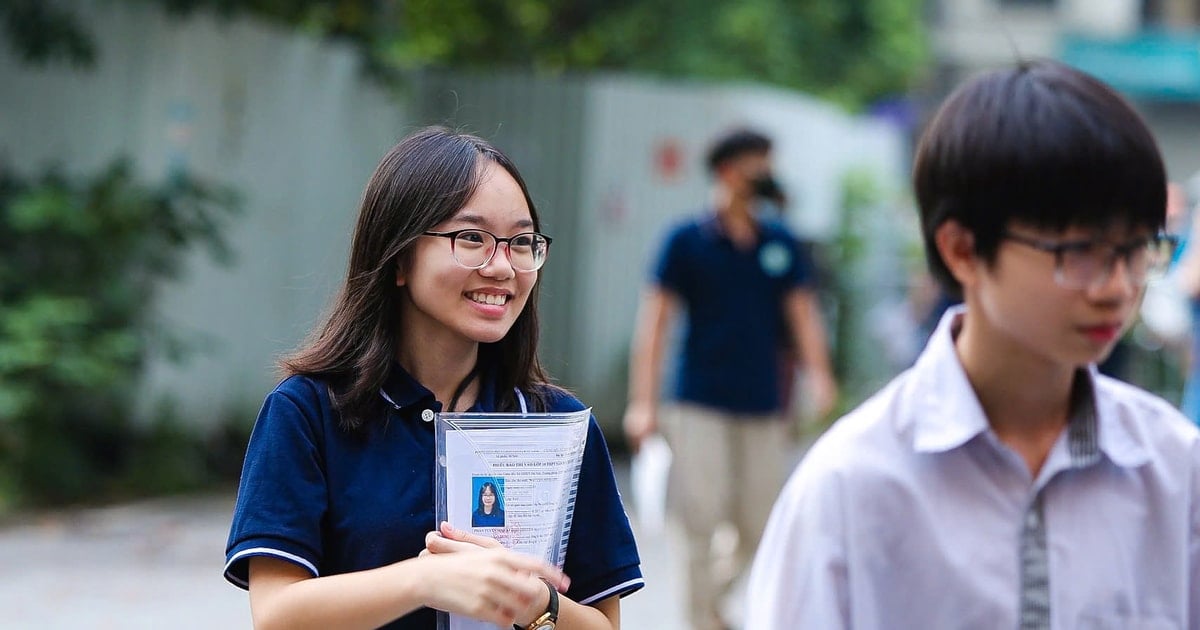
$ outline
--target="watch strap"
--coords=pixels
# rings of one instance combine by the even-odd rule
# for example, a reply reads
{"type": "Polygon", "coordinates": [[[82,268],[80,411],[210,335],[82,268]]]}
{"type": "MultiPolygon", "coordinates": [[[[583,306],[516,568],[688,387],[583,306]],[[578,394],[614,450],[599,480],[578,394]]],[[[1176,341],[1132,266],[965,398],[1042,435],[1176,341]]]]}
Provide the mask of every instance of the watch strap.
{"type": "Polygon", "coordinates": [[[549,591],[549,599],[546,611],[527,626],[523,626],[514,624],[514,630],[532,630],[548,622],[553,623],[557,622],[559,611],[559,597],[556,588],[549,581],[544,578],[539,578],[547,587],[549,591]]]}

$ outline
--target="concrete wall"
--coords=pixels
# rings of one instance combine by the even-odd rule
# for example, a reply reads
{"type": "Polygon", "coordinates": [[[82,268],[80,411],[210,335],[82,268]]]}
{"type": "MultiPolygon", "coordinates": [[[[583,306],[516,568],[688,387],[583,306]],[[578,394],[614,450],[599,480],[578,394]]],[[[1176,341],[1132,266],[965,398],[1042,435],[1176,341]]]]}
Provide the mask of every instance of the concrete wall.
{"type": "Polygon", "coordinates": [[[758,86],[671,82],[616,75],[594,75],[547,79],[516,73],[432,73],[415,75],[393,95],[361,75],[355,51],[245,20],[225,22],[197,14],[184,23],[169,19],[150,7],[124,3],[99,5],[79,0],[102,51],[99,68],[87,74],[66,69],[31,70],[0,54],[0,153],[30,171],[54,160],[77,172],[92,172],[117,155],[133,156],[143,177],[154,182],[178,167],[238,188],[248,210],[228,233],[239,258],[231,269],[216,267],[198,252],[190,258],[187,277],[164,291],[157,305],[167,327],[181,331],[201,349],[184,366],[158,362],[151,367],[144,403],[149,410],[169,396],[176,414],[200,423],[251,416],[274,381],[273,362],[279,354],[295,346],[318,320],[341,276],[359,195],[381,154],[406,132],[434,122],[482,134],[510,154],[526,176],[546,229],[556,240],[542,280],[543,360],[554,375],[588,401],[607,425],[619,418],[624,406],[625,366],[638,295],[667,224],[707,204],[710,183],[702,159],[712,135],[735,124],[752,125],[775,137],[779,178],[795,201],[788,217],[798,231],[814,239],[829,239],[839,222],[841,179],[850,168],[871,171],[885,191],[903,189],[906,153],[901,133],[880,123],[855,118],[802,95],[758,86]]]}
{"type": "Polygon", "coordinates": [[[100,53],[98,68],[86,73],[59,67],[43,70],[22,66],[4,48],[0,55],[0,153],[12,166],[32,172],[49,163],[60,163],[74,173],[91,173],[121,154],[135,159],[138,172],[148,181],[159,181],[176,167],[234,187],[242,193],[247,212],[233,221],[227,234],[238,256],[234,268],[218,268],[199,252],[191,256],[184,281],[166,288],[159,299],[163,323],[197,347],[191,361],[181,367],[162,362],[152,364],[143,405],[151,409],[170,391],[178,415],[206,423],[256,407],[275,380],[272,365],[276,355],[296,345],[316,319],[343,273],[350,228],[362,188],[382,153],[406,131],[404,109],[360,72],[356,52],[244,20],[225,22],[199,14],[181,23],[151,8],[125,3],[82,3],[82,21],[94,32],[100,53]]]}

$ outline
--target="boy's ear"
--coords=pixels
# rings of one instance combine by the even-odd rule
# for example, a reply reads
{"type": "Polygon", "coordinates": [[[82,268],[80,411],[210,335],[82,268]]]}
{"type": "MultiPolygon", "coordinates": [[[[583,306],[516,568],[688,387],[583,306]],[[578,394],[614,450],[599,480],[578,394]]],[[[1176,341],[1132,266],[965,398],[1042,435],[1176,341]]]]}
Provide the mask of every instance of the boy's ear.
{"type": "Polygon", "coordinates": [[[979,259],[976,255],[974,237],[972,232],[956,221],[948,220],[942,224],[936,229],[934,237],[937,250],[950,273],[964,288],[971,286],[978,272],[979,259]]]}

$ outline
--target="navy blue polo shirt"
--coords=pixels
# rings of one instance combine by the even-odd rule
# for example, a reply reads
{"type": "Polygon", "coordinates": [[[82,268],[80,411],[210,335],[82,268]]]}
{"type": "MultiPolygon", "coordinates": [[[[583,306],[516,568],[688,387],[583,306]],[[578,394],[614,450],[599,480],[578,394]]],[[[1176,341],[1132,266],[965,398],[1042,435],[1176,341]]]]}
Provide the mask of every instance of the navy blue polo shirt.
{"type": "MultiPolygon", "coordinates": [[[[433,423],[421,420],[423,410],[441,411],[434,395],[397,366],[383,389],[397,408],[390,407],[386,418],[367,423],[361,436],[340,430],[323,381],[297,375],[284,380],[265,400],[249,441],[227,548],[225,577],[235,585],[248,588],[248,558],[267,555],[298,564],[317,577],[375,568],[417,556],[424,547],[424,535],[434,529],[435,449],[433,423]]],[[[564,569],[572,581],[566,596],[585,605],[614,595],[624,596],[643,587],[638,550],[617,488],[605,440],[593,416],[590,421],[564,569]]],[[[436,627],[435,612],[422,608],[385,627],[430,630],[436,627]]],[[[547,411],[577,411],[586,407],[563,389],[547,388],[547,411]]],[[[473,411],[495,411],[494,387],[485,380],[473,411]]]]}
{"type": "Polygon", "coordinates": [[[811,266],[791,233],[778,221],[760,221],[757,244],[746,250],[738,249],[723,232],[715,213],[682,223],[671,230],[654,269],[654,283],[680,298],[688,311],[676,371],[675,398],[735,413],[769,413],[779,410],[779,351],[787,345],[789,331],[784,311],[784,298],[791,290],[811,286],[811,266]]]}

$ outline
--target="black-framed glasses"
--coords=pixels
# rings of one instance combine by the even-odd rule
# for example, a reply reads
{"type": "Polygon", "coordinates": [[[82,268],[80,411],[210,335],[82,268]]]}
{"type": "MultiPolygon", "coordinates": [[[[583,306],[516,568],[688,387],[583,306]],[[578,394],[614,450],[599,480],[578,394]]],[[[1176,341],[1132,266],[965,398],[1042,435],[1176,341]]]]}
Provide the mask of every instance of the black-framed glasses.
{"type": "Polygon", "coordinates": [[[453,258],[459,265],[471,269],[478,269],[487,265],[495,256],[499,243],[504,243],[507,247],[510,263],[515,271],[526,272],[536,271],[544,265],[552,239],[548,236],[535,232],[525,232],[504,238],[482,229],[470,228],[445,232],[426,231],[423,235],[447,238],[451,240],[451,250],[453,258]]]}
{"type": "Polygon", "coordinates": [[[1164,274],[1172,259],[1178,240],[1175,236],[1164,234],[1135,239],[1122,244],[1116,244],[1101,240],[1047,241],[1006,231],[1003,238],[1055,255],[1055,280],[1061,287],[1073,289],[1085,289],[1099,286],[1108,281],[1119,258],[1125,262],[1128,275],[1135,286],[1140,287],[1164,274]]]}

